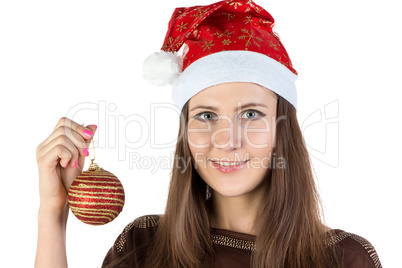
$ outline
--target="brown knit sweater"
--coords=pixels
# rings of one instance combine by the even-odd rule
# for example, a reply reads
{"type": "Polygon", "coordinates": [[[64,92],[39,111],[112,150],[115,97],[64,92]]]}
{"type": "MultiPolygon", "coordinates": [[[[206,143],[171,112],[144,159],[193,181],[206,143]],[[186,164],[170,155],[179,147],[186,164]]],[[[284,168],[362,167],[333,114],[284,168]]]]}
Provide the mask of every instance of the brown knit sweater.
{"type": "MultiPolygon", "coordinates": [[[[256,238],[255,236],[223,229],[211,228],[211,236],[215,252],[215,267],[221,267],[239,268],[250,267],[250,259],[256,238]]],[[[362,237],[339,229],[334,229],[331,236],[327,241],[328,245],[338,244],[341,249],[341,259],[344,268],[382,268],[381,264],[375,249],[369,241],[362,237]]],[[[110,263],[110,260],[130,252],[133,248],[137,248],[148,243],[154,235],[159,222],[160,215],[146,215],[136,219],[126,226],[122,233],[118,237],[104,259],[102,266],[103,267],[110,263]]],[[[143,251],[139,250],[135,257],[135,263],[132,267],[140,267],[138,264],[143,262],[145,255],[146,247],[143,247],[143,251]]]]}

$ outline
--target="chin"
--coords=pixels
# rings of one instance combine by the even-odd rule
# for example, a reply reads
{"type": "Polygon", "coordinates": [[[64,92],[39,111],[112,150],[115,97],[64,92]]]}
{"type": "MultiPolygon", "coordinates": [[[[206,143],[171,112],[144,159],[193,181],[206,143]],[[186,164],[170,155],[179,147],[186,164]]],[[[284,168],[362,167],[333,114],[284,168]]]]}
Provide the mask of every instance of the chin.
{"type": "Polygon", "coordinates": [[[235,187],[231,187],[231,188],[222,189],[216,188],[218,189],[213,189],[213,194],[216,193],[222,196],[223,197],[238,197],[246,194],[250,192],[243,189],[239,189],[235,187]]]}

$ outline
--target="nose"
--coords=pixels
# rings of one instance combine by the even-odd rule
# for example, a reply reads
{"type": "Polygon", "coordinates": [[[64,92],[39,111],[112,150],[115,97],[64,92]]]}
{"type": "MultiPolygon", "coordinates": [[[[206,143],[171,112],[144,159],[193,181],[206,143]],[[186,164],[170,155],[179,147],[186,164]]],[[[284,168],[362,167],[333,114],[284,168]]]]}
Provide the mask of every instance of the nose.
{"type": "Polygon", "coordinates": [[[230,117],[226,116],[220,116],[218,124],[215,130],[211,136],[211,142],[214,147],[219,149],[232,150],[236,149],[241,148],[242,144],[242,133],[241,122],[230,117]]]}

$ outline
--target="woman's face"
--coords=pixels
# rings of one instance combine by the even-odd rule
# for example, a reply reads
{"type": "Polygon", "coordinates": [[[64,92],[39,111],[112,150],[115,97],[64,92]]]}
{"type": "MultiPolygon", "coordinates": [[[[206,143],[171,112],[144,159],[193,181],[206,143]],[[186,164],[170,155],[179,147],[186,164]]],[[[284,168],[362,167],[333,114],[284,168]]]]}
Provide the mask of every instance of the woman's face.
{"type": "Polygon", "coordinates": [[[277,95],[271,91],[254,83],[236,82],[217,85],[204,89],[189,100],[188,140],[195,168],[206,183],[216,192],[223,196],[234,197],[250,194],[257,191],[266,177],[271,161],[275,131],[277,95]]]}

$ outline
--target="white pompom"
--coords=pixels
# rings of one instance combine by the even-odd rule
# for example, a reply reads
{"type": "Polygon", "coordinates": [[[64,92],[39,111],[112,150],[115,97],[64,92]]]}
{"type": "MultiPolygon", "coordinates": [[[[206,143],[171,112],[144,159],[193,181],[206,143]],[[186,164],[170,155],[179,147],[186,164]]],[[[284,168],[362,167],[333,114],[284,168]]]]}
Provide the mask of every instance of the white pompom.
{"type": "Polygon", "coordinates": [[[151,84],[157,86],[163,86],[168,84],[173,85],[176,81],[181,73],[182,67],[182,57],[176,52],[172,53],[172,52],[159,51],[161,52],[156,52],[149,56],[144,62],[142,67],[143,73],[143,77],[151,84]]]}

